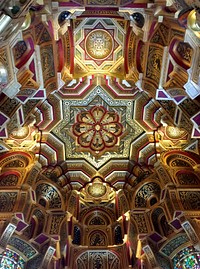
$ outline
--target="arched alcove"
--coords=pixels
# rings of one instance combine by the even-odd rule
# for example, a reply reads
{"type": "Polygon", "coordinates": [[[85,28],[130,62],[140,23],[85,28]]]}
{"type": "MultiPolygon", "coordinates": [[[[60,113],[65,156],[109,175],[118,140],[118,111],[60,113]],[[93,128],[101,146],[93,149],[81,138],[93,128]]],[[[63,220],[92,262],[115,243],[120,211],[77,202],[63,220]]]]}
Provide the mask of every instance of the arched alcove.
{"type": "Polygon", "coordinates": [[[152,211],[151,218],[154,229],[156,232],[163,236],[167,236],[166,237],[173,232],[173,231],[172,227],[168,224],[165,214],[164,210],[161,208],[159,207],[152,211]]]}

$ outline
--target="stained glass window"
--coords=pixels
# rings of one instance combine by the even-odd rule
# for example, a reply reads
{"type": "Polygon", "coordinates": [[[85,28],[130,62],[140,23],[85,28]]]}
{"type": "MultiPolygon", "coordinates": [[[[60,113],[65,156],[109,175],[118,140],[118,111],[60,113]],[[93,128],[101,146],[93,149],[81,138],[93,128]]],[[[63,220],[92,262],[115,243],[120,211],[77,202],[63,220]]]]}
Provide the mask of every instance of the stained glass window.
{"type": "Polygon", "coordinates": [[[23,269],[24,267],[25,262],[22,257],[21,257],[16,253],[15,252],[10,250],[11,249],[6,249],[6,251],[1,254],[3,255],[0,255],[0,269],[23,269]]]}
{"type": "Polygon", "coordinates": [[[200,269],[200,252],[197,252],[197,251],[194,247],[190,246],[192,247],[188,247],[182,250],[175,256],[173,260],[174,268],[175,269],[200,269]]]}

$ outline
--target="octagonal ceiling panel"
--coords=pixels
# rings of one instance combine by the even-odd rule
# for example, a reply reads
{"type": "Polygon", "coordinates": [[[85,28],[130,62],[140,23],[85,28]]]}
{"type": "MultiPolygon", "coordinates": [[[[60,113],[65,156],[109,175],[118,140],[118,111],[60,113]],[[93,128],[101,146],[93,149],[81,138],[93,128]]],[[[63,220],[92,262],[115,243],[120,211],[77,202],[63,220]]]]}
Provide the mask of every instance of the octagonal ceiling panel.
{"type": "Polygon", "coordinates": [[[74,68],[73,72],[75,77],[79,77],[85,75],[102,73],[103,74],[115,74],[115,76],[122,77],[124,76],[124,48],[125,38],[127,27],[127,22],[123,20],[118,19],[114,19],[106,18],[108,19],[98,18],[79,18],[75,20],[72,28],[74,39],[74,68]]]}
{"type": "Polygon", "coordinates": [[[137,137],[143,133],[143,129],[133,120],[134,110],[134,100],[115,100],[106,92],[102,86],[96,86],[86,97],[81,100],[70,99],[62,101],[63,118],[59,124],[52,129],[53,134],[57,136],[65,145],[65,152],[66,160],[71,159],[84,159],[98,169],[108,161],[111,159],[128,159],[129,157],[131,144],[137,137]]]}

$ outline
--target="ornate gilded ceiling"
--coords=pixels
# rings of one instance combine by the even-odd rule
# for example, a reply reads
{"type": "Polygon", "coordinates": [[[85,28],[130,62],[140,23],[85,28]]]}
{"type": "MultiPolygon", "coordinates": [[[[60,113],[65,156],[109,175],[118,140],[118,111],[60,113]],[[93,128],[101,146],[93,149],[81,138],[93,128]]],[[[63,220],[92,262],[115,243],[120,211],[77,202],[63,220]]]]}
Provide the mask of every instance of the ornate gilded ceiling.
{"type": "Polygon", "coordinates": [[[7,18],[8,25],[3,29],[0,23],[0,37],[2,42],[0,50],[0,232],[0,250],[4,248],[3,259],[0,252],[0,262],[7,263],[6,255],[12,256],[16,251],[16,262],[23,268],[25,262],[28,269],[49,269],[58,268],[83,269],[161,268],[170,269],[179,265],[183,247],[189,254],[195,250],[192,246],[199,245],[200,174],[199,168],[200,106],[199,69],[200,71],[199,28],[195,24],[191,25],[191,16],[196,15],[193,19],[198,20],[197,1],[193,1],[192,14],[190,9],[179,11],[182,0],[164,1],[94,0],[32,1],[16,0],[13,8],[13,1],[7,1],[9,8],[1,2],[2,11],[0,19],[7,18]]]}
{"type": "MultiPolygon", "coordinates": [[[[24,148],[34,150],[43,166],[54,165],[58,162],[67,164],[73,187],[77,183],[79,187],[99,174],[108,181],[113,182],[113,166],[117,163],[118,169],[124,174],[130,162],[151,165],[158,160],[161,152],[173,146],[180,149],[184,147],[190,148],[195,142],[189,137],[193,129],[193,139],[198,136],[198,128],[199,106],[197,100],[193,101],[186,97],[184,86],[189,76],[187,72],[192,63],[193,48],[183,40],[184,30],[177,25],[170,25],[165,22],[161,23],[150,20],[145,14],[145,25],[141,30],[135,22],[130,20],[130,12],[126,8],[119,10],[109,6],[108,10],[95,9],[88,7],[84,10],[71,10],[73,14],[65,18],[59,26],[57,19],[60,13],[53,17],[49,16],[50,21],[48,25],[37,19],[33,13],[31,26],[23,32],[22,40],[13,42],[12,50],[6,53],[6,49],[2,49],[2,61],[7,62],[11,61],[14,68],[8,68],[8,72],[12,73],[15,68],[19,69],[16,74],[17,82],[14,86],[21,85],[13,100],[6,96],[6,89],[1,101],[1,116],[2,122],[1,137],[6,139],[6,143],[2,147],[20,148],[23,144],[24,148]],[[82,179],[74,178],[70,172],[75,169],[82,171],[82,179]],[[26,126],[24,130],[17,127],[26,126]]],[[[146,3],[134,3],[130,5],[126,1],[127,7],[131,8],[131,12],[145,12],[146,3]]],[[[125,180],[118,173],[115,185],[124,186],[125,180]]],[[[58,7],[62,10],[71,4],[67,2],[59,2],[58,7]]],[[[122,5],[126,3],[112,2],[113,5],[122,5]]]]}

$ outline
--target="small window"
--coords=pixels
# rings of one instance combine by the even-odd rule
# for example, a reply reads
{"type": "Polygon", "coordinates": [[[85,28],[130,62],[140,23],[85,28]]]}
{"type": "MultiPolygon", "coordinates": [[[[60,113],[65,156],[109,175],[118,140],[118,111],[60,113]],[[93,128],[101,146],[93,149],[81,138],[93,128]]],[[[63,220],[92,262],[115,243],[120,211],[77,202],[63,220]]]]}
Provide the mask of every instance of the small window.
{"type": "Polygon", "coordinates": [[[43,198],[42,197],[39,201],[39,204],[45,208],[46,206],[46,200],[43,198]]]}
{"type": "Polygon", "coordinates": [[[157,199],[158,198],[154,197],[150,199],[150,205],[152,206],[157,203],[157,199]]]}

